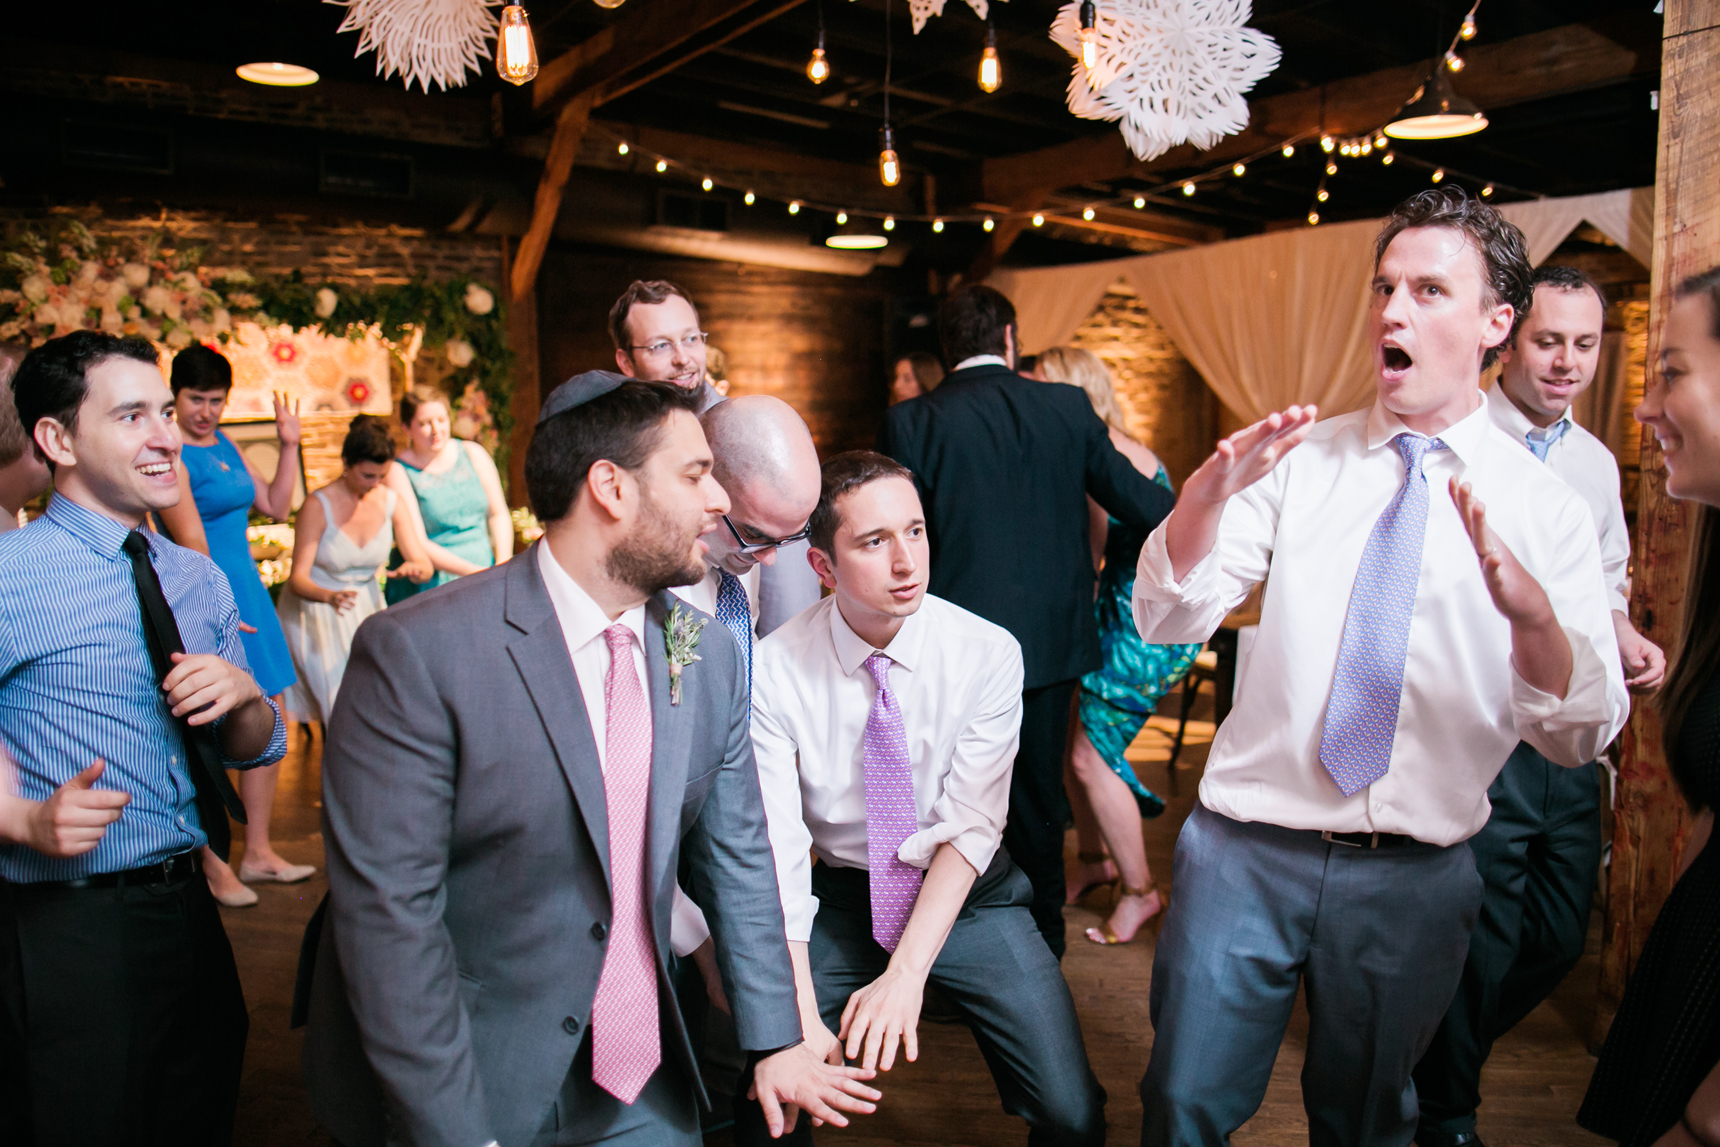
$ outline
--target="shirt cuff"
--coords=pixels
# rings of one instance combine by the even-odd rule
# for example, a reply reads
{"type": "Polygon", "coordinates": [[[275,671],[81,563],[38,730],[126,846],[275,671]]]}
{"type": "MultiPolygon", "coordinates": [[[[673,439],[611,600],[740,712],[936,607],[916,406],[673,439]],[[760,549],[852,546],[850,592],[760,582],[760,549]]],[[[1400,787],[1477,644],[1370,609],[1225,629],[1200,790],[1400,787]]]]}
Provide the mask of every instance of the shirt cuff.
{"type": "MultiPolygon", "coordinates": [[[[274,717],[274,727],[268,744],[261,754],[254,758],[242,761],[229,757],[220,747],[220,737],[215,738],[218,755],[223,767],[242,770],[274,764],[283,758],[287,747],[286,725],[279,707],[272,698],[265,696],[264,700],[269,705],[274,717]]],[[[219,729],[230,714],[224,714],[211,728],[219,729]]]]}
{"type": "Polygon", "coordinates": [[[1150,600],[1176,604],[1198,602],[1217,595],[1220,563],[1217,543],[1179,582],[1174,579],[1165,539],[1165,529],[1162,525],[1151,533],[1142,548],[1138,565],[1135,593],[1150,600]]]}
{"type": "Polygon", "coordinates": [[[702,911],[677,884],[674,892],[671,919],[671,947],[677,957],[685,958],[702,945],[710,936],[709,926],[702,911]]]}
{"type": "Polygon", "coordinates": [[[1612,588],[1607,591],[1607,601],[1609,609],[1629,616],[1629,603],[1625,593],[1617,588],[1612,588]]]}
{"type": "Polygon", "coordinates": [[[919,831],[906,838],[898,850],[898,859],[923,870],[927,869],[941,844],[950,843],[975,870],[976,874],[983,874],[992,862],[1000,842],[1000,833],[992,825],[963,825],[951,822],[944,822],[919,831]]]}
{"type": "Polygon", "coordinates": [[[1625,716],[1615,711],[1607,668],[1588,637],[1581,632],[1564,626],[1563,631],[1572,649],[1572,672],[1563,699],[1527,683],[1512,661],[1510,707],[1520,739],[1526,740],[1550,760],[1567,767],[1578,767],[1596,758],[1622,725],[1625,716]]]}

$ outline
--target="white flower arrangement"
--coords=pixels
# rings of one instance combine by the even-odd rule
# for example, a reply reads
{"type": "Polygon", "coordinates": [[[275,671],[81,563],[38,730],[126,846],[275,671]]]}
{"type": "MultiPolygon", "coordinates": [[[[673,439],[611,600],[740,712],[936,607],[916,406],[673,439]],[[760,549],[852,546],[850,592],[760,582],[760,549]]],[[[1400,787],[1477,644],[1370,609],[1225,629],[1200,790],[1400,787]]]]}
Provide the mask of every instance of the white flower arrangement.
{"type": "Polygon", "coordinates": [[[339,304],[339,294],[334,290],[324,286],[316,292],[315,312],[319,318],[327,319],[333,316],[339,304]]]}
{"type": "Polygon", "coordinates": [[[464,298],[464,304],[469,312],[475,315],[482,316],[490,314],[495,307],[495,299],[493,293],[475,282],[469,282],[466,288],[464,298]]]}
{"type": "Polygon", "coordinates": [[[471,343],[461,339],[451,339],[446,344],[445,353],[448,360],[455,368],[462,369],[470,365],[475,357],[475,351],[471,343]]]}

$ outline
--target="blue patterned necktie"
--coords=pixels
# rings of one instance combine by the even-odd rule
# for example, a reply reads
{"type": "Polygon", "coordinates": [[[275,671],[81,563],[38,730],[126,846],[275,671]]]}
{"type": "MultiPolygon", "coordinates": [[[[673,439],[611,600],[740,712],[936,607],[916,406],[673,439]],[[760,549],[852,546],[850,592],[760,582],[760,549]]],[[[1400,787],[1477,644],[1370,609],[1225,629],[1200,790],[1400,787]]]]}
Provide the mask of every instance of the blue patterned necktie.
{"type": "Polygon", "coordinates": [[[1373,526],[1357,572],[1348,609],[1321,740],[1320,761],[1347,797],[1380,779],[1388,770],[1400,705],[1410,626],[1417,591],[1429,503],[1428,483],[1421,464],[1428,449],[1447,449],[1443,441],[1405,433],[1393,438],[1407,468],[1403,486],[1373,526]]]}
{"type": "Polygon", "coordinates": [[[1562,418],[1549,427],[1532,429],[1526,433],[1525,440],[1528,447],[1543,464],[1551,448],[1564,434],[1571,424],[1568,419],[1562,418]]]}
{"type": "Polygon", "coordinates": [[[750,719],[753,673],[753,626],[750,605],[741,579],[725,570],[718,568],[719,586],[716,602],[716,618],[733,633],[740,646],[745,665],[748,691],[748,711],[750,719]]]}

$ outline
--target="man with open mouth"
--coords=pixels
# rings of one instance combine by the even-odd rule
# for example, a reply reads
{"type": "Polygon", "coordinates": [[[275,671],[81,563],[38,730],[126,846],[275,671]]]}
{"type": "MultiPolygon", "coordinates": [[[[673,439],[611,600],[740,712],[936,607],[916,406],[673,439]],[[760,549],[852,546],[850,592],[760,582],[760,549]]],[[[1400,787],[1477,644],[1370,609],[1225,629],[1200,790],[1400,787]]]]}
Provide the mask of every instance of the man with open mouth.
{"type": "Polygon", "coordinates": [[[1311,1018],[1302,1088],[1313,1142],[1406,1144],[1417,1130],[1414,1066],[1430,1043],[1458,986],[1484,887],[1466,841],[1488,822],[1487,790],[1520,741],[1570,770],[1591,763],[1626,721],[1628,701],[1592,517],[1581,497],[1492,421],[1478,381],[1531,303],[1531,271],[1522,234],[1490,207],[1454,188],[1419,193],[1392,212],[1377,241],[1370,318],[1378,396],[1371,408],[1316,423],[1313,409],[1291,407],[1229,437],[1187,481],[1177,507],[1143,547],[1133,601],[1137,622],[1149,643],[1204,641],[1257,582],[1267,581],[1260,628],[1233,710],[1214,740],[1196,806],[1175,849],[1173,895],[1152,971],[1154,1046],[1143,1082],[1143,1144],[1223,1144],[1259,1107],[1300,986],[1311,1018]]]}

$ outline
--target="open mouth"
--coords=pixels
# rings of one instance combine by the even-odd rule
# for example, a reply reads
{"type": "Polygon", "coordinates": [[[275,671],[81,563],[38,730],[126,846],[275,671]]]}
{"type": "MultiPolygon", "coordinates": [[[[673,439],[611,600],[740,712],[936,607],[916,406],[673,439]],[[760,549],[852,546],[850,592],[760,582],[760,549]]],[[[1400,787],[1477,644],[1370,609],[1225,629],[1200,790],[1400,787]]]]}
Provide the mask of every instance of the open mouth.
{"type": "Polygon", "coordinates": [[[170,462],[148,463],[137,468],[139,472],[148,477],[161,477],[173,474],[173,467],[170,462]]]}
{"type": "Polygon", "coordinates": [[[1396,372],[1406,371],[1413,363],[1413,359],[1399,347],[1385,344],[1382,348],[1382,363],[1387,371],[1396,372]]]}

